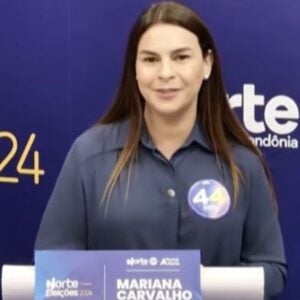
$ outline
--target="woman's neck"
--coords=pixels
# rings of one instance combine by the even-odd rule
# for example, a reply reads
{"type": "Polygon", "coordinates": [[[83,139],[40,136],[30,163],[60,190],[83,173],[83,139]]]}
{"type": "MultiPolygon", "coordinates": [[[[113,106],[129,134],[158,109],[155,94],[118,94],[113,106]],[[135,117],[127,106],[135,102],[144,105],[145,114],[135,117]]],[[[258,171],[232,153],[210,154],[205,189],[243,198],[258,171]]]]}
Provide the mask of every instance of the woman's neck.
{"type": "Polygon", "coordinates": [[[157,149],[169,160],[176,151],[184,144],[191,133],[195,123],[196,117],[196,112],[194,116],[168,117],[160,116],[156,114],[147,113],[146,110],[144,116],[148,131],[157,149]]]}

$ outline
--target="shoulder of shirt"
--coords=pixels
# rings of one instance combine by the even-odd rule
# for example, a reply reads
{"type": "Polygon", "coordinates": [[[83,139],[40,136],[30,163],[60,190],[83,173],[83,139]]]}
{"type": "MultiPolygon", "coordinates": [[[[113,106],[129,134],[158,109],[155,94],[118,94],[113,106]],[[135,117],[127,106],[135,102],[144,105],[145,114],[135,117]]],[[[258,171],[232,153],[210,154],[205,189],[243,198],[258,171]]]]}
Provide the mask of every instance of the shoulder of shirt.
{"type": "Polygon", "coordinates": [[[91,157],[102,153],[109,152],[122,149],[125,145],[127,141],[128,133],[128,121],[119,122],[108,124],[102,124],[96,125],[90,128],[77,137],[72,146],[70,151],[74,151],[77,159],[79,162],[83,162],[91,157]]]}
{"type": "Polygon", "coordinates": [[[233,157],[235,161],[238,166],[242,171],[243,172],[251,173],[255,173],[261,169],[262,169],[262,164],[257,154],[253,152],[249,149],[241,145],[237,144],[236,144],[232,147],[232,151],[233,157]]]}

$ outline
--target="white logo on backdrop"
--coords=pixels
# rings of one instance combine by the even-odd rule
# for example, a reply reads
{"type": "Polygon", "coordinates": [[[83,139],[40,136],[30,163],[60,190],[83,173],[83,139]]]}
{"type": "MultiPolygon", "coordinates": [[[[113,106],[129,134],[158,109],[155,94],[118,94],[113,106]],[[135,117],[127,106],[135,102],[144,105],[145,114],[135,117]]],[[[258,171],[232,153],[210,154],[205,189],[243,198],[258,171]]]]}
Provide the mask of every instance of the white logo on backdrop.
{"type": "Polygon", "coordinates": [[[277,95],[268,100],[265,99],[265,96],[255,94],[255,85],[251,84],[243,84],[243,94],[235,94],[228,98],[232,109],[238,108],[242,108],[242,120],[246,129],[247,129],[252,136],[251,139],[258,147],[277,148],[286,148],[299,149],[299,140],[292,136],[299,123],[299,109],[296,102],[291,98],[285,95],[277,95]],[[259,118],[257,113],[260,107],[263,109],[263,115],[259,118]]]}

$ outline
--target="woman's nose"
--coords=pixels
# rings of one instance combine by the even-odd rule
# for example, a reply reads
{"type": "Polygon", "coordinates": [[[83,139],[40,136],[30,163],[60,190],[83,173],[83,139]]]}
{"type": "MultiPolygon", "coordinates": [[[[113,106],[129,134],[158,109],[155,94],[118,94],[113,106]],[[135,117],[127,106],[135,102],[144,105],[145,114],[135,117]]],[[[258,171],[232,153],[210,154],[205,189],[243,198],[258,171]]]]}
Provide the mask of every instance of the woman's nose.
{"type": "Polygon", "coordinates": [[[163,80],[167,80],[174,77],[174,70],[172,64],[173,63],[168,60],[163,60],[165,61],[161,61],[160,70],[159,68],[159,73],[158,77],[163,80]]]}

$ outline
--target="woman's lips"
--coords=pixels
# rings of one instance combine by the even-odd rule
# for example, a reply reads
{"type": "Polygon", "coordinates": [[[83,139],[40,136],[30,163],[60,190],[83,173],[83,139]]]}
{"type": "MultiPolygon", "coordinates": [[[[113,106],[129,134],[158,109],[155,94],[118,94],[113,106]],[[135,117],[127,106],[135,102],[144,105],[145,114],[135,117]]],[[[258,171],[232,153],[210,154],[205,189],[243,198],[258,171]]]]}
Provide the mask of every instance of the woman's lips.
{"type": "Polygon", "coordinates": [[[159,97],[165,99],[170,99],[175,97],[179,93],[180,89],[170,88],[166,89],[155,89],[156,92],[159,97]]]}

